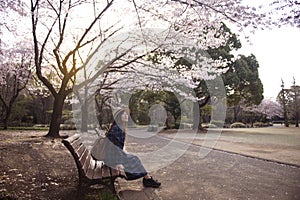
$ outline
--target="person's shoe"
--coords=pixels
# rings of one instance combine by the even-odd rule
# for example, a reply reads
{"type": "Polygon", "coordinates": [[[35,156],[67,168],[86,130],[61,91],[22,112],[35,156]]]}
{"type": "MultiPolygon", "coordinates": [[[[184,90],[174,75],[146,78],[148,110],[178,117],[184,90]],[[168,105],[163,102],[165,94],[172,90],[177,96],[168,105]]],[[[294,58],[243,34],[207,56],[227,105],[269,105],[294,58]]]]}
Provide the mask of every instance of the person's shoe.
{"type": "Polygon", "coordinates": [[[152,179],[154,178],[152,177],[149,179],[143,178],[143,183],[144,187],[150,187],[157,188],[161,186],[161,183],[156,180],[152,179]]]}

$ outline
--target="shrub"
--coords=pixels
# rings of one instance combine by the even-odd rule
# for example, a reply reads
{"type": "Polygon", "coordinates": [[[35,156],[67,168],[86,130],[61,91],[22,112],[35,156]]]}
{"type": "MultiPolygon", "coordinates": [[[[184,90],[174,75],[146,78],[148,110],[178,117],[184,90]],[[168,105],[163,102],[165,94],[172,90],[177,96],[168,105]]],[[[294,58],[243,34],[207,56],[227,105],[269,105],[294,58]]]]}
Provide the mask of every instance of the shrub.
{"type": "Polygon", "coordinates": [[[214,120],[210,122],[212,123],[211,124],[215,125],[215,126],[220,128],[224,127],[224,121],[218,120],[214,120]]]}
{"type": "Polygon", "coordinates": [[[256,127],[254,128],[259,127],[267,127],[271,125],[268,123],[256,122],[253,124],[253,127],[256,127]]]}
{"type": "Polygon", "coordinates": [[[75,124],[60,124],[60,130],[76,130],[76,128],[75,124]]]}
{"type": "Polygon", "coordinates": [[[37,124],[33,125],[33,127],[38,128],[45,127],[49,127],[49,125],[45,124],[37,124]]]}
{"type": "Polygon", "coordinates": [[[209,123],[202,124],[202,127],[205,128],[216,128],[218,127],[214,124],[210,123],[209,123]]]}
{"type": "Polygon", "coordinates": [[[231,123],[230,128],[246,128],[247,127],[244,123],[240,122],[236,122],[232,124],[231,123]]]}
{"type": "Polygon", "coordinates": [[[263,127],[263,123],[261,122],[255,122],[253,125],[253,127],[257,128],[258,127],[263,127]]]}

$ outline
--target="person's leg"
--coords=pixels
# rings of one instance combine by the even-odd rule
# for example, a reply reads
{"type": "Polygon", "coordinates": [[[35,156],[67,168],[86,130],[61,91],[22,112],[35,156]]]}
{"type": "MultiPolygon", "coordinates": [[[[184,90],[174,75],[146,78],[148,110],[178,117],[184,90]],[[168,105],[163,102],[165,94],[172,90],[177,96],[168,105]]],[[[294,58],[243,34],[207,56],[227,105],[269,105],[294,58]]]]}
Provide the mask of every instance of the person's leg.
{"type": "Polygon", "coordinates": [[[127,178],[127,180],[133,180],[141,178],[147,176],[148,173],[144,167],[141,161],[137,156],[129,154],[128,155],[127,153],[126,158],[123,162],[124,168],[127,178]]]}
{"type": "Polygon", "coordinates": [[[126,176],[126,180],[134,180],[145,177],[146,175],[147,177],[147,173],[134,173],[125,171],[126,176]]]}
{"type": "Polygon", "coordinates": [[[126,162],[124,162],[124,167],[127,178],[125,179],[130,180],[135,180],[143,177],[143,185],[146,187],[156,187],[154,188],[160,187],[161,183],[156,180],[155,181],[151,175],[149,175],[149,174],[144,167],[141,161],[137,156],[129,154],[127,154],[126,158],[126,162]]]}

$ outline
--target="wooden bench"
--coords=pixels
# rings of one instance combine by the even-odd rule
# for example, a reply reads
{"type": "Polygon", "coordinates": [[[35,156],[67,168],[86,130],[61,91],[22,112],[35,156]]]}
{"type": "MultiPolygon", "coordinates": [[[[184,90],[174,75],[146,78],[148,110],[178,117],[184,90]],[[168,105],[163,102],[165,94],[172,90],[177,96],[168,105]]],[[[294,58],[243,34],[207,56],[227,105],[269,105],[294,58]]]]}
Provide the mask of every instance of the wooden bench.
{"type": "Polygon", "coordinates": [[[84,187],[88,187],[92,185],[99,184],[103,185],[109,188],[118,199],[120,198],[116,191],[115,186],[115,180],[119,177],[124,178],[125,173],[109,167],[105,165],[104,161],[97,161],[91,156],[90,151],[83,143],[80,137],[80,134],[76,134],[74,135],[62,140],[62,142],[67,148],[71,153],[75,161],[78,170],[79,182],[78,186],[80,188],[84,187]]]}

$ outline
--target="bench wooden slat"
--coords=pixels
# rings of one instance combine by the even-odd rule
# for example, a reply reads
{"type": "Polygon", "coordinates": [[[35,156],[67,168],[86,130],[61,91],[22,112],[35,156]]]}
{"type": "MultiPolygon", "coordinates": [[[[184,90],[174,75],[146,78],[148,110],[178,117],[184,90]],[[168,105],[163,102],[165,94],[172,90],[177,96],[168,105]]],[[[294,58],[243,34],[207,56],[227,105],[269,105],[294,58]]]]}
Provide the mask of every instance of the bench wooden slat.
{"type": "Polygon", "coordinates": [[[72,143],[77,140],[80,139],[80,135],[79,134],[75,134],[63,140],[63,142],[67,142],[71,144],[72,143]]]}
{"type": "Polygon", "coordinates": [[[82,147],[84,147],[83,152],[79,159],[79,161],[81,165],[81,167],[84,171],[86,174],[86,169],[88,168],[84,167],[84,166],[88,158],[89,153],[88,149],[84,146],[82,147]]]}
{"type": "Polygon", "coordinates": [[[101,161],[96,161],[96,164],[93,176],[93,179],[97,179],[102,178],[102,167],[104,163],[101,161]]]}
{"type": "Polygon", "coordinates": [[[92,180],[93,178],[94,171],[95,167],[95,161],[92,159],[90,159],[89,165],[87,169],[86,176],[87,178],[92,180]]]}
{"type": "Polygon", "coordinates": [[[78,159],[81,159],[83,155],[87,149],[82,143],[78,149],[75,149],[75,150],[76,155],[77,153],[78,159]]]}
{"type": "Polygon", "coordinates": [[[83,169],[85,173],[87,178],[92,179],[94,171],[95,166],[95,162],[90,155],[91,154],[89,154],[87,159],[83,167],[83,169]]]}
{"type": "Polygon", "coordinates": [[[74,149],[75,151],[82,145],[82,141],[78,138],[77,140],[72,141],[72,143],[70,143],[74,149]]]}

